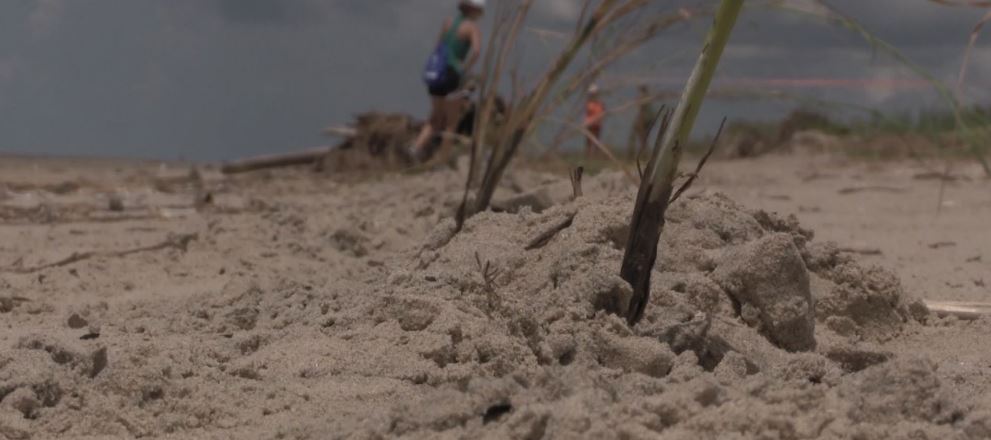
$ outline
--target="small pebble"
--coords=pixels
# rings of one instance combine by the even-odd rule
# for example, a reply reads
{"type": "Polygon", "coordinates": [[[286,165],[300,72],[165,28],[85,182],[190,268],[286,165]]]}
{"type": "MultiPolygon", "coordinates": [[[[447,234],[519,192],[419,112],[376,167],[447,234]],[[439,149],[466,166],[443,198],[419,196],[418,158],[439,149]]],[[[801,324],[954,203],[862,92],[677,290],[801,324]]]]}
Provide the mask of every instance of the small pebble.
{"type": "Polygon", "coordinates": [[[122,198],[118,195],[111,195],[108,202],[108,208],[110,211],[119,212],[124,210],[124,203],[122,198]]]}
{"type": "Polygon", "coordinates": [[[68,319],[68,326],[72,329],[80,329],[85,327],[89,325],[88,321],[80,316],[79,314],[73,313],[68,319]]]}

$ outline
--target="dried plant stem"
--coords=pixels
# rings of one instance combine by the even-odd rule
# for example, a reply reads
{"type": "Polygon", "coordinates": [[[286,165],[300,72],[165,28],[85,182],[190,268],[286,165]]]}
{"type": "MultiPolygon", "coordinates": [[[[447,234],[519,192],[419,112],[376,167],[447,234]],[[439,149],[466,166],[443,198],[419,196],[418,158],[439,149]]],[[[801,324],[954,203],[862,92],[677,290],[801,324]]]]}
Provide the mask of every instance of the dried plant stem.
{"type": "MultiPolygon", "coordinates": [[[[552,89],[589,39],[609,25],[611,21],[622,16],[616,14],[616,10],[641,0],[631,0],[619,7],[619,0],[603,0],[595,9],[586,22],[581,23],[580,29],[531,92],[517,105],[510,112],[508,119],[499,134],[499,140],[493,149],[482,178],[481,185],[473,203],[469,203],[467,192],[470,182],[466,187],[466,194],[456,216],[457,231],[461,229],[465,220],[472,215],[488,208],[497,186],[505,170],[526,137],[531,133],[535,126],[535,117],[542,107],[552,89]]],[[[512,40],[504,43],[503,49],[507,50],[515,40],[515,33],[512,40]]],[[[527,11],[523,9],[518,17],[520,23],[527,11]]],[[[523,5],[530,5],[530,0],[523,5]]]]}
{"type": "Polygon", "coordinates": [[[964,56],[958,76],[956,88],[956,92],[958,99],[961,99],[967,71],[972,55],[972,53],[982,29],[991,19],[991,11],[985,13],[975,26],[971,32],[968,43],[966,47],[964,56]]]}
{"type": "Polygon", "coordinates": [[[524,248],[527,250],[532,250],[540,248],[547,244],[560,232],[571,226],[577,213],[573,212],[538,235],[529,241],[528,245],[524,248]]]}
{"type": "Polygon", "coordinates": [[[699,176],[704,166],[715,150],[719,139],[725,125],[726,119],[724,118],[720,126],[707,151],[699,161],[695,170],[674,194],[669,203],[672,204],[678,200],[691,186],[699,176]]]}
{"type": "Polygon", "coordinates": [[[160,250],[170,248],[178,249],[184,252],[187,250],[189,243],[199,237],[195,234],[182,234],[180,235],[171,235],[163,242],[148,246],[116,251],[90,251],[74,253],[67,257],[57,261],[36,266],[30,267],[16,267],[0,269],[0,273],[28,274],[38,272],[46,269],[65,266],[94,257],[103,257],[112,258],[123,257],[138,253],[160,250]]]}
{"type": "Polygon", "coordinates": [[[554,118],[547,119],[559,123],[576,131],[586,138],[601,152],[622,171],[629,182],[635,186],[639,185],[640,181],[628,168],[622,161],[617,158],[610,148],[603,143],[592,133],[587,129],[576,123],[566,121],[554,118]]]}
{"type": "Polygon", "coordinates": [[[584,168],[580,166],[571,171],[570,176],[573,192],[573,201],[583,196],[582,184],[582,180],[584,172],[584,168]]]}
{"type": "Polygon", "coordinates": [[[657,256],[657,247],[664,224],[664,217],[671,196],[683,145],[687,142],[725,46],[729,39],[743,5],[743,0],[722,0],[694,70],[689,79],[681,99],[671,119],[669,130],[659,135],[639,189],[636,204],[631,221],[630,233],[621,269],[621,275],[633,288],[633,296],[626,316],[630,325],[635,325],[642,317],[650,294],[650,278],[657,256]]]}

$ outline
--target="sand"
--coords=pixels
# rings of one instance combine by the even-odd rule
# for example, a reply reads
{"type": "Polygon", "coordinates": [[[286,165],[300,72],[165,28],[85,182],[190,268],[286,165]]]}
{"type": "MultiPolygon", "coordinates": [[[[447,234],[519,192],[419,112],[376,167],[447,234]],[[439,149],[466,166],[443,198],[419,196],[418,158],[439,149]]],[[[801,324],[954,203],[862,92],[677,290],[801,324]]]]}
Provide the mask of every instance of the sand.
{"type": "Polygon", "coordinates": [[[422,174],[333,178],[296,169],[225,178],[207,169],[191,179],[188,165],[7,157],[0,160],[0,392],[0,438],[650,438],[693,439],[912,438],[991,438],[991,356],[987,339],[991,320],[962,321],[930,315],[919,299],[987,301],[983,278],[991,281],[988,186],[971,168],[959,168],[936,217],[939,182],[917,177],[926,172],[913,163],[861,164],[818,156],[792,155],[713,163],[686,198],[671,207],[644,321],[632,329],[613,313],[629,303],[630,289],[617,275],[634,190],[619,172],[586,178],[583,197],[572,202],[567,179],[523,170],[509,175],[497,198],[505,212],[479,214],[454,236],[449,218],[460,197],[464,173],[445,169],[422,174]],[[534,238],[565,222],[569,226],[533,247],[534,238]],[[848,251],[877,248],[876,256],[848,251]]]}

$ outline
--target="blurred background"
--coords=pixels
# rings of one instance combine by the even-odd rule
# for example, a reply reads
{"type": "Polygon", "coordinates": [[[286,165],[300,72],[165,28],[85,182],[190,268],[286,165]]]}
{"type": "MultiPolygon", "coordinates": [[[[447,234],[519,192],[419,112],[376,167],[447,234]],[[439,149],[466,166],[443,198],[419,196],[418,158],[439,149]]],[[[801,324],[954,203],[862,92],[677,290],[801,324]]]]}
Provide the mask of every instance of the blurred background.
{"type": "MultiPolygon", "coordinates": [[[[405,112],[424,118],[429,108],[420,73],[444,18],[454,13],[456,0],[7,0],[0,3],[0,152],[88,156],[111,156],[212,161],[330,144],[320,133],[324,126],[347,123],[355,113],[370,110],[405,112]]],[[[816,2],[794,1],[750,1],[732,40],[713,89],[716,100],[707,102],[698,132],[711,133],[719,119],[759,121],[780,119],[795,108],[817,107],[839,119],[864,118],[875,112],[906,117],[918,113],[950,110],[931,85],[903,61],[871,45],[862,36],[818,14],[816,2]]],[[[873,35],[890,43],[928,75],[954,88],[971,30],[985,12],[981,9],[948,6],[927,0],[833,0],[829,5],[865,26],[873,35]]],[[[637,84],[649,84],[656,93],[679,91],[695,59],[710,18],[700,16],[669,28],[598,79],[611,105],[621,105],[635,96],[637,84]]],[[[551,54],[556,54],[580,12],[581,0],[540,0],[527,26],[517,60],[522,81],[540,76],[551,54]]],[[[979,41],[973,52],[962,97],[966,104],[981,105],[988,99],[991,80],[991,51],[979,41]]],[[[606,123],[605,140],[620,144],[627,138],[630,114],[618,114],[606,123]]],[[[700,9],[713,2],[658,0],[654,8],[660,13],[700,9]]]]}

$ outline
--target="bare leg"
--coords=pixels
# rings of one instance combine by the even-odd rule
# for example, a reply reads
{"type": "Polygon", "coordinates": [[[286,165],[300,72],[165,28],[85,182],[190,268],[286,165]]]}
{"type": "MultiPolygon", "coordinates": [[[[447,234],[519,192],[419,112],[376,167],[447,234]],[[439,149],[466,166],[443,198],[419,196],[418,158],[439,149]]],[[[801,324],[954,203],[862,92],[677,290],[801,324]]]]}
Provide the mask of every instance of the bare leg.
{"type": "Polygon", "coordinates": [[[445,132],[449,134],[455,133],[463,112],[464,103],[461,98],[445,101],[445,132]]]}
{"type": "Polygon", "coordinates": [[[422,153],[432,136],[436,133],[444,129],[445,123],[444,109],[445,99],[440,97],[431,96],[431,113],[428,121],[421,130],[412,147],[412,153],[418,155],[422,153]]]}
{"type": "Polygon", "coordinates": [[[461,99],[448,99],[443,102],[443,116],[444,121],[443,130],[444,135],[434,156],[442,158],[451,151],[452,140],[452,136],[455,132],[461,116],[464,103],[461,99]]]}
{"type": "Polygon", "coordinates": [[[586,136],[586,160],[591,160],[595,159],[598,155],[598,148],[595,143],[598,139],[599,135],[598,131],[590,128],[591,136],[586,136]]]}

